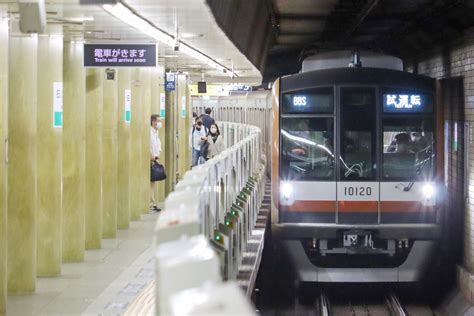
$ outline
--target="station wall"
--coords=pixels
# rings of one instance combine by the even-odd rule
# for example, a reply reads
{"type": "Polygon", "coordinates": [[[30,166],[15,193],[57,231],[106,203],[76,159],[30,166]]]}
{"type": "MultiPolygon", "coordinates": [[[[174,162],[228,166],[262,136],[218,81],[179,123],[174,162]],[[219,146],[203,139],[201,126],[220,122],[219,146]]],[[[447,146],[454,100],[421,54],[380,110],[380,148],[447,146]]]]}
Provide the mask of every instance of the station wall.
{"type": "MultiPolygon", "coordinates": [[[[162,114],[163,126],[159,131],[162,147],[162,162],[168,172],[167,186],[171,190],[190,165],[188,138],[192,115],[187,79],[184,75],[178,75],[176,92],[164,92],[164,67],[115,69],[115,79],[107,80],[104,68],[83,68],[83,43],[62,36],[60,31],[49,29],[45,35],[26,35],[18,33],[13,21],[5,18],[0,7],[0,314],[5,314],[8,294],[24,295],[35,291],[37,277],[52,277],[60,275],[62,262],[83,262],[86,249],[100,249],[102,238],[115,238],[118,229],[128,228],[131,220],[138,220],[140,215],[149,211],[149,170],[150,114],[162,114]],[[58,120],[54,105],[62,84],[62,126],[55,126],[58,120]],[[126,121],[125,103],[131,105],[130,123],[126,121]],[[167,149],[168,138],[172,138],[173,150],[167,149]]],[[[161,182],[157,189],[158,202],[163,201],[170,190],[165,191],[165,183],[161,182]]]]}
{"type": "MultiPolygon", "coordinates": [[[[447,216],[455,218],[451,220],[452,226],[464,225],[464,233],[460,238],[451,240],[454,251],[462,254],[457,270],[459,286],[464,295],[470,302],[474,304],[474,141],[473,137],[474,121],[474,30],[469,30],[461,40],[430,55],[408,65],[407,69],[425,75],[438,79],[438,100],[444,109],[445,120],[444,124],[445,146],[446,151],[445,156],[445,184],[448,194],[446,201],[446,212],[450,212],[447,216]]],[[[460,227],[448,227],[448,235],[460,227]]]]}

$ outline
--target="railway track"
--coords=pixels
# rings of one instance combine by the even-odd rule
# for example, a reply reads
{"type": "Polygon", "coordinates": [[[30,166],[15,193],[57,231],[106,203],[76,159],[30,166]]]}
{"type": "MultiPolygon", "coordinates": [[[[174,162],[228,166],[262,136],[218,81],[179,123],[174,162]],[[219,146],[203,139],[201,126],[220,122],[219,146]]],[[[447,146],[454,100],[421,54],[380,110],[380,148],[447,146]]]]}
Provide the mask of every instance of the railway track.
{"type": "Polygon", "coordinates": [[[396,294],[392,293],[388,294],[381,300],[366,302],[359,300],[342,302],[334,299],[335,303],[331,303],[331,300],[325,292],[321,292],[317,300],[316,308],[317,312],[317,315],[324,316],[431,316],[435,315],[430,307],[422,305],[403,305],[401,301],[396,294]]]}

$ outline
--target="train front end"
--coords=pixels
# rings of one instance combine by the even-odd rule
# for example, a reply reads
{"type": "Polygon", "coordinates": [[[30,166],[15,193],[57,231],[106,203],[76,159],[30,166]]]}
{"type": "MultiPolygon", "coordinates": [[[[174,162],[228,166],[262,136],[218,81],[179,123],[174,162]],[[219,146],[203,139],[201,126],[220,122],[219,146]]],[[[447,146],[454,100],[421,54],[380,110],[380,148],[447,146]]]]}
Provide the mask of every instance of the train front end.
{"type": "Polygon", "coordinates": [[[272,232],[282,245],[294,265],[299,280],[309,282],[413,282],[421,280],[436,252],[440,230],[442,164],[442,135],[438,126],[442,121],[435,104],[435,83],[432,79],[392,69],[345,67],[309,71],[281,78],[275,82],[273,91],[272,142],[272,232]]]}

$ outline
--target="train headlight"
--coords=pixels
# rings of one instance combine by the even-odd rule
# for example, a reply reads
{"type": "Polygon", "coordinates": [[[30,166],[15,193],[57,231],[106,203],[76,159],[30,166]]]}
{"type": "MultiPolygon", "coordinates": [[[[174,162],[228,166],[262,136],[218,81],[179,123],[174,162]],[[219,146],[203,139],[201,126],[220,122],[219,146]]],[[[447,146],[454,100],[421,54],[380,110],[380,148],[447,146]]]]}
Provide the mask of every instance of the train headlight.
{"type": "Polygon", "coordinates": [[[283,184],[282,182],[281,190],[283,198],[287,199],[288,200],[291,196],[293,192],[293,186],[288,182],[284,182],[283,184]]]}
{"type": "Polygon", "coordinates": [[[435,194],[435,190],[432,184],[430,183],[428,183],[423,186],[422,191],[425,197],[429,200],[435,194]]]}

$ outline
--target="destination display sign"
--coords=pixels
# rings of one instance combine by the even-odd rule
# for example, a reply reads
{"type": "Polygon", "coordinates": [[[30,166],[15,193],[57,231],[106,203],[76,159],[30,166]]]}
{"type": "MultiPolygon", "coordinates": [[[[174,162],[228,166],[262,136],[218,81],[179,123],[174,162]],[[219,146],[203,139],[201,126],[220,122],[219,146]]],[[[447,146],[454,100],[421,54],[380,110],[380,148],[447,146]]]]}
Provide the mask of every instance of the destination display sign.
{"type": "Polygon", "coordinates": [[[387,94],[383,94],[383,104],[384,112],[391,113],[413,113],[432,112],[433,106],[431,98],[426,95],[413,93],[389,93],[387,94]]]}
{"type": "Polygon", "coordinates": [[[156,54],[156,44],[150,44],[136,45],[134,44],[84,44],[84,66],[87,67],[156,67],[156,63],[157,59],[156,54]]]}
{"type": "Polygon", "coordinates": [[[282,106],[283,113],[332,113],[334,108],[334,97],[332,88],[321,88],[315,89],[287,93],[283,95],[282,106]]]}

